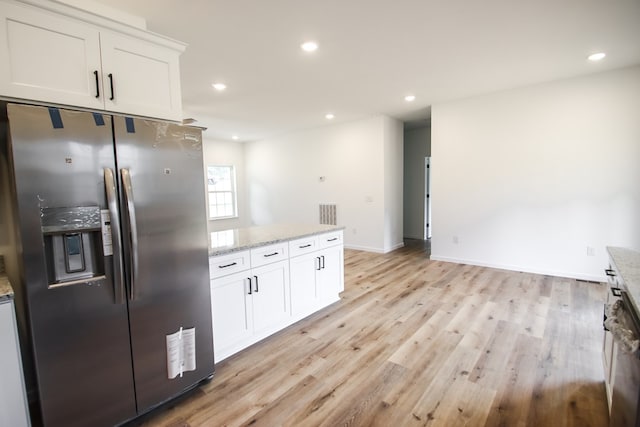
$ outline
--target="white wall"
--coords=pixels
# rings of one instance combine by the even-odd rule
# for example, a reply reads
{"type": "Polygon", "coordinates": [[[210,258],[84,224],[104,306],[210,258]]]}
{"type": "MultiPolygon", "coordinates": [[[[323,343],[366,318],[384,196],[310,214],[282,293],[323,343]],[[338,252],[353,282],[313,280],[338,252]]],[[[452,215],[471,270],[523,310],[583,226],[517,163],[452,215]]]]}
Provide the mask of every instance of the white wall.
{"type": "Polygon", "coordinates": [[[403,213],[404,217],[404,228],[403,233],[405,237],[417,239],[423,239],[425,228],[424,218],[425,186],[425,165],[424,158],[430,156],[431,150],[431,127],[420,127],[422,128],[409,129],[404,132],[404,205],[403,213]]]}
{"type": "MultiPolygon", "coordinates": [[[[259,225],[273,223],[319,223],[318,204],[323,203],[336,203],[338,212],[338,224],[345,227],[345,244],[349,247],[382,252],[401,241],[402,236],[392,236],[398,226],[396,217],[401,215],[401,205],[388,210],[385,204],[386,174],[396,172],[390,164],[395,164],[392,155],[385,171],[385,151],[394,151],[397,158],[397,145],[392,142],[391,135],[397,135],[398,121],[385,117],[379,116],[354,122],[333,125],[299,132],[257,142],[245,143],[245,158],[247,187],[251,224],[259,225]],[[387,224],[392,231],[386,235],[387,224]]],[[[389,187],[397,187],[397,182],[389,187]]]]}
{"type": "Polygon", "coordinates": [[[385,200],[384,227],[385,234],[384,241],[384,251],[385,253],[403,246],[403,167],[404,139],[403,126],[402,122],[384,116],[384,178],[385,192],[384,196],[385,200]]]}
{"type": "Polygon", "coordinates": [[[455,102],[432,106],[432,169],[433,221],[432,258],[570,277],[601,280],[607,260],[605,245],[640,248],[640,66],[512,90],[455,102]],[[594,248],[596,256],[587,256],[587,245],[594,248]]]}
{"type": "Polygon", "coordinates": [[[208,225],[209,232],[244,227],[249,223],[248,218],[246,197],[244,147],[242,143],[234,142],[218,141],[209,139],[205,131],[203,134],[203,153],[205,188],[205,193],[207,189],[206,176],[206,169],[208,165],[231,165],[235,166],[236,172],[236,181],[237,201],[238,217],[231,219],[209,220],[208,225]]]}

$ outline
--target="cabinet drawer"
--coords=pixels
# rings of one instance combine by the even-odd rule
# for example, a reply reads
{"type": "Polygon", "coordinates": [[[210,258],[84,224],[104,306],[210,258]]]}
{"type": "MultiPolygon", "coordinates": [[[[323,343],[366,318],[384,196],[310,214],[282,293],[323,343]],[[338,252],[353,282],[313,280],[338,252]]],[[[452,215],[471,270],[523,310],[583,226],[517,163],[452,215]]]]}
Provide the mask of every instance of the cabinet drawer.
{"type": "Polygon", "coordinates": [[[215,256],[209,258],[210,278],[215,278],[224,276],[241,271],[246,270],[250,268],[250,252],[246,250],[231,253],[223,255],[215,256]]]}
{"type": "Polygon", "coordinates": [[[319,242],[319,247],[322,248],[343,244],[343,230],[338,230],[340,231],[331,232],[323,234],[318,236],[319,242]]]}
{"type": "Polygon", "coordinates": [[[278,243],[254,248],[250,250],[251,254],[251,264],[252,268],[268,264],[279,261],[288,259],[288,241],[278,243]]]}
{"type": "Polygon", "coordinates": [[[315,251],[319,249],[319,244],[317,236],[309,236],[309,237],[297,239],[289,241],[289,256],[293,257],[308,253],[315,251]]]}

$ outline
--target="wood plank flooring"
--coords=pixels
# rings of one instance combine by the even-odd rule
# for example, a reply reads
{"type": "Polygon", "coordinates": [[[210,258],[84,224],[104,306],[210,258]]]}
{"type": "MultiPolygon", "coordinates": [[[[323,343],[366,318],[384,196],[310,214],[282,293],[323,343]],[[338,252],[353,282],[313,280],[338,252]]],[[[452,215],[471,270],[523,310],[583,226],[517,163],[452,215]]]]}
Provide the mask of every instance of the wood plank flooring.
{"type": "Polygon", "coordinates": [[[135,425],[171,427],[228,426],[607,426],[608,419],[601,358],[602,333],[602,306],[606,291],[604,284],[431,261],[420,242],[413,241],[404,248],[385,255],[345,250],[345,290],[341,301],[218,364],[215,379],[181,399],[137,421],[135,425]]]}

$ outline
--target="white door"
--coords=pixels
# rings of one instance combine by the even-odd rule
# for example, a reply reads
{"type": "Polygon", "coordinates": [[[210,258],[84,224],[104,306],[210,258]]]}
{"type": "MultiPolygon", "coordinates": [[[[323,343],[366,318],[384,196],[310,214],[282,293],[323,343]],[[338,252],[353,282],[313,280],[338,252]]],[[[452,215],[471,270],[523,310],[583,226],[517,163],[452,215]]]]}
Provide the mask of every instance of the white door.
{"type": "Polygon", "coordinates": [[[242,272],[218,278],[211,280],[211,291],[213,322],[214,349],[216,361],[228,356],[230,350],[244,341],[251,338],[253,331],[253,320],[252,299],[249,293],[248,279],[249,270],[242,272]]]}
{"type": "Polygon", "coordinates": [[[120,112],[182,121],[182,113],[179,68],[179,54],[175,51],[143,40],[131,38],[124,35],[104,31],[99,34],[102,52],[103,82],[105,89],[105,108],[110,111],[120,112]]]}
{"type": "Polygon", "coordinates": [[[10,97],[99,109],[104,109],[104,92],[100,86],[101,72],[100,44],[98,31],[85,25],[43,11],[35,10],[26,6],[3,3],[0,12],[0,95],[10,97]]]}
{"type": "Polygon", "coordinates": [[[316,252],[291,258],[290,263],[291,308],[293,317],[300,318],[312,313],[318,306],[318,294],[316,282],[317,278],[317,274],[320,268],[320,259],[316,252]]]}
{"type": "Polygon", "coordinates": [[[288,295],[289,291],[289,268],[288,261],[281,261],[260,267],[251,270],[252,276],[253,317],[254,325],[254,333],[258,335],[276,330],[282,325],[286,323],[290,315],[288,295]]]}

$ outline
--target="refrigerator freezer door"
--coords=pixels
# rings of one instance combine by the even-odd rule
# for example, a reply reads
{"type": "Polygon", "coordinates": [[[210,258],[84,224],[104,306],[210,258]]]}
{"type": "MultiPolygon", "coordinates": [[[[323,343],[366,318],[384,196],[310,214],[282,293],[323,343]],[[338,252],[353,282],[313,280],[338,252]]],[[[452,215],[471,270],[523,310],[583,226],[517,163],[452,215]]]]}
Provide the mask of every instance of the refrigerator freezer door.
{"type": "Polygon", "coordinates": [[[129,281],[129,305],[131,337],[138,412],[142,413],[190,388],[213,373],[214,367],[206,224],[205,200],[201,134],[200,130],[160,122],[119,117],[114,117],[114,124],[121,193],[121,207],[124,236],[126,275],[129,281]],[[179,336],[180,327],[188,338],[195,327],[195,371],[186,366],[183,373],[172,378],[168,368],[168,342],[179,336]],[[137,253],[131,253],[132,248],[137,248],[137,253]]]}
{"type": "MultiPolygon", "coordinates": [[[[111,117],[105,115],[18,105],[8,105],[9,128],[17,198],[18,227],[23,249],[21,265],[29,312],[41,407],[45,426],[91,426],[113,425],[131,418],[136,415],[126,304],[118,303],[114,289],[113,255],[104,256],[102,230],[95,230],[95,218],[83,222],[80,207],[87,207],[86,212],[99,213],[107,208],[104,175],[104,168],[115,170],[111,117]],[[51,272],[53,241],[62,237],[71,242],[76,233],[83,235],[83,245],[94,254],[92,269],[85,268],[76,260],[66,268],[69,277],[60,282],[51,272]],[[59,217],[47,218],[51,223],[43,228],[45,212],[61,213],[59,217]],[[65,223],[64,211],[60,208],[71,208],[69,218],[73,218],[74,224],[65,223]]],[[[65,249],[73,258],[78,251],[68,245],[65,249]]],[[[85,257],[83,262],[89,265],[90,260],[85,257]]]]}

